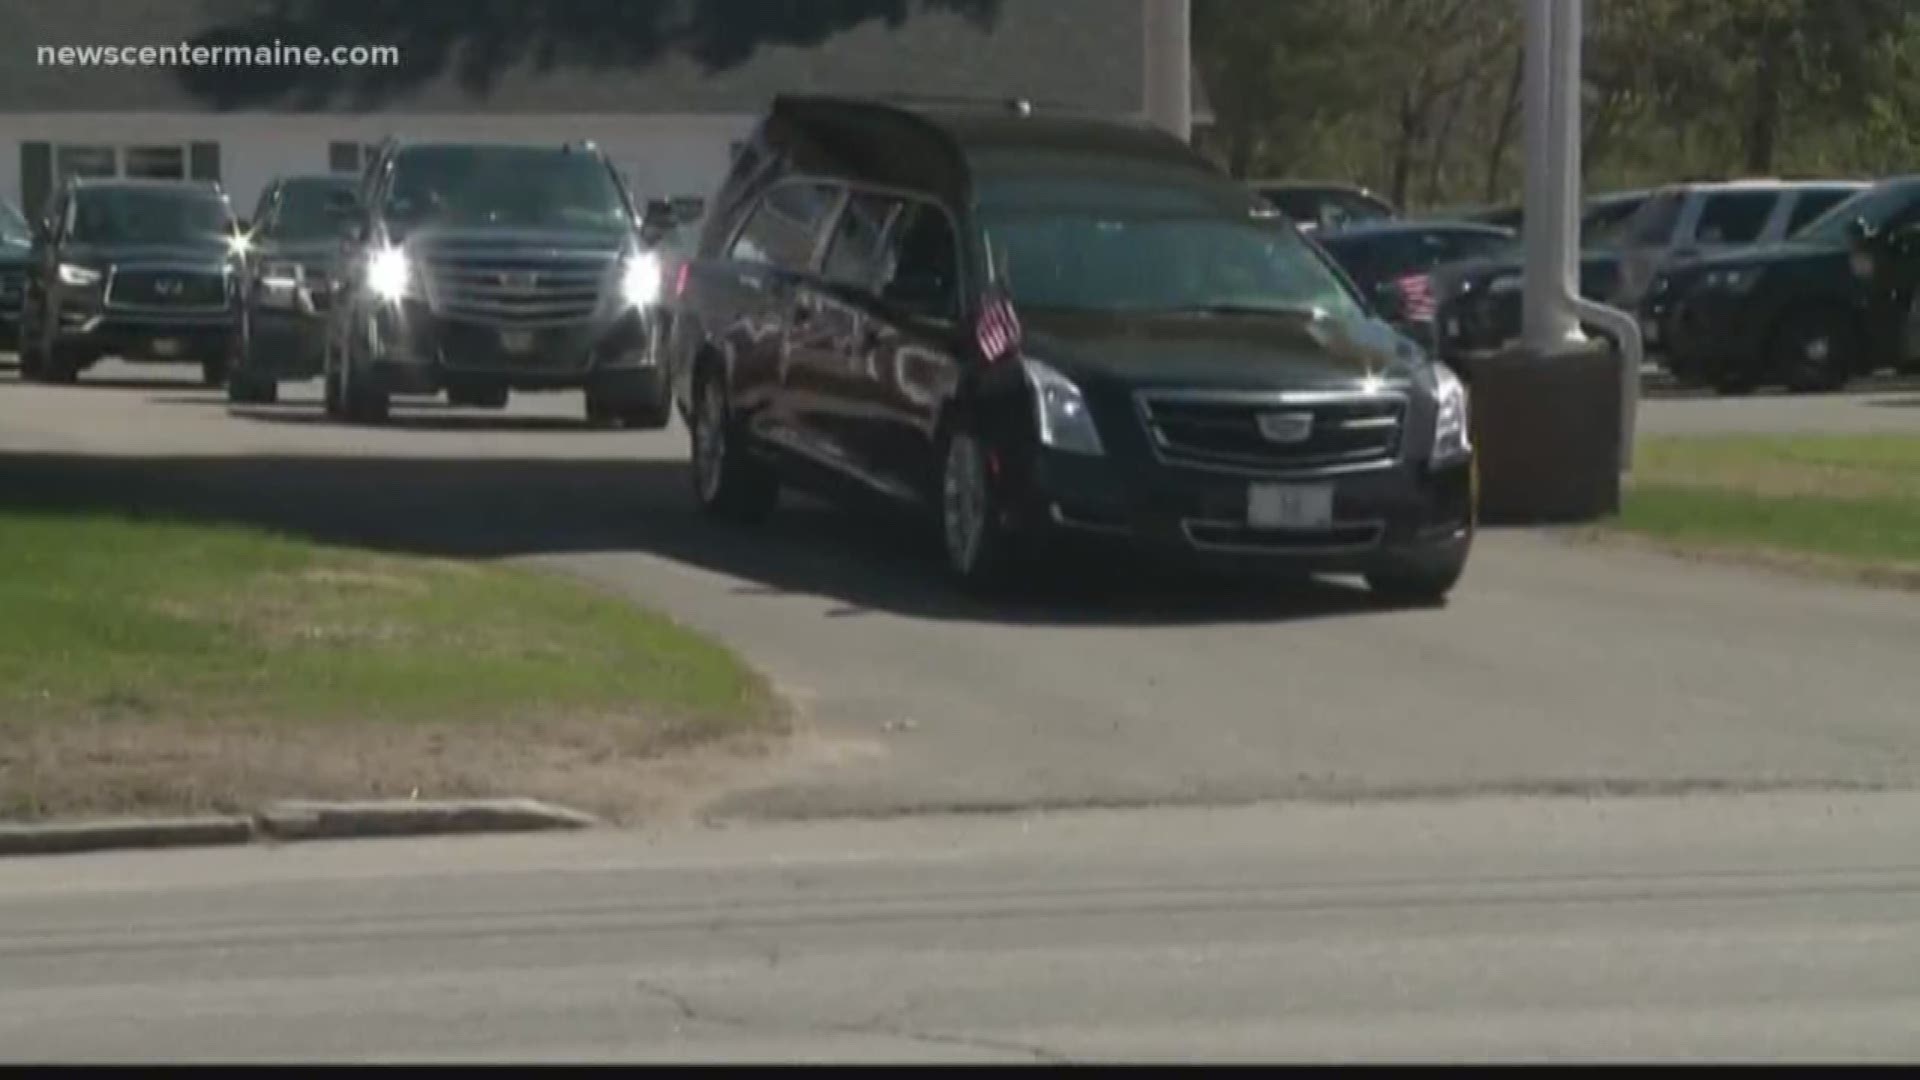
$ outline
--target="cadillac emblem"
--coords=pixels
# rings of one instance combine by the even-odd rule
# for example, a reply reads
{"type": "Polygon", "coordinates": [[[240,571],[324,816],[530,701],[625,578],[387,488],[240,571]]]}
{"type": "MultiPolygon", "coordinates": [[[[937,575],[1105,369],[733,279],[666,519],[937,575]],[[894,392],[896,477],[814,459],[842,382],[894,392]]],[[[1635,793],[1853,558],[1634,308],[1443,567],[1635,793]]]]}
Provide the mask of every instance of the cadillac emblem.
{"type": "Polygon", "coordinates": [[[1282,445],[1297,445],[1308,441],[1312,436],[1314,425],[1313,414],[1304,412],[1285,412],[1281,413],[1262,413],[1256,419],[1261,436],[1270,442],[1282,445]]]}

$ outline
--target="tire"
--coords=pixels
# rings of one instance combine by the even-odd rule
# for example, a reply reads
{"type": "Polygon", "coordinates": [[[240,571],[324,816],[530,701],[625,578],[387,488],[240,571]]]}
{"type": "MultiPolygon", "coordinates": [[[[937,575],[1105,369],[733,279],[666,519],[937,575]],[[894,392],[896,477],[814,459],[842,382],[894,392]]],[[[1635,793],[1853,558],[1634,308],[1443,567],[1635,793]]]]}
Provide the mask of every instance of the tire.
{"type": "Polygon", "coordinates": [[[70,349],[63,349],[56,343],[43,343],[41,356],[40,370],[41,382],[57,385],[73,385],[77,383],[80,370],[83,365],[82,358],[70,349]]]}
{"type": "Polygon", "coordinates": [[[724,381],[717,373],[704,373],[696,383],[693,416],[689,425],[691,449],[690,460],[694,493],[703,511],[713,517],[750,525],[762,521],[778,506],[779,483],[769,466],[750,455],[744,430],[731,414],[724,381]]]}
{"type": "Polygon", "coordinates": [[[229,375],[227,383],[227,398],[230,404],[275,404],[278,400],[278,385],[277,381],[261,379],[238,370],[229,375]]]}
{"type": "Polygon", "coordinates": [[[1397,606],[1442,607],[1464,574],[1466,561],[1463,555],[1429,563],[1411,563],[1375,570],[1365,575],[1366,583],[1377,598],[1397,606]]]}
{"type": "Polygon", "coordinates": [[[357,375],[350,350],[340,365],[341,404],[344,417],[348,422],[365,425],[378,425],[386,422],[390,415],[390,396],[385,388],[372,382],[362,374],[357,375]]]}
{"type": "Polygon", "coordinates": [[[938,507],[940,543],[949,575],[966,590],[978,593],[996,592],[1011,582],[1015,542],[1002,523],[1002,498],[994,482],[986,448],[963,419],[951,426],[942,444],[938,507]]]}
{"type": "Polygon", "coordinates": [[[1752,393],[1758,386],[1758,378],[1750,370],[1721,367],[1713,372],[1707,381],[1716,394],[1724,397],[1743,396],[1752,393]]]}
{"type": "Polygon", "coordinates": [[[670,402],[662,402],[656,405],[631,406],[621,411],[621,419],[625,427],[634,430],[656,431],[665,429],[672,421],[672,408],[670,402]]]}
{"type": "Polygon", "coordinates": [[[45,368],[43,351],[36,340],[37,336],[23,310],[16,346],[20,368],[20,377],[23,382],[34,383],[43,381],[45,368]]]}
{"type": "Polygon", "coordinates": [[[220,358],[209,358],[202,361],[201,368],[203,385],[209,388],[217,388],[226,384],[231,368],[229,361],[225,356],[220,358]]]}
{"type": "Polygon", "coordinates": [[[1780,323],[1770,339],[1769,357],[1775,370],[1790,391],[1797,393],[1829,392],[1844,387],[1852,372],[1858,355],[1858,336],[1851,322],[1838,312],[1821,307],[1789,313],[1780,323]]]}
{"type": "Polygon", "coordinates": [[[338,421],[344,421],[347,417],[344,393],[339,377],[332,364],[328,364],[323,371],[323,406],[325,415],[329,418],[338,421]]]}
{"type": "Polygon", "coordinates": [[[585,418],[590,427],[604,429],[614,428],[619,425],[620,415],[617,409],[603,398],[589,391],[586,397],[585,408],[585,418]]]}

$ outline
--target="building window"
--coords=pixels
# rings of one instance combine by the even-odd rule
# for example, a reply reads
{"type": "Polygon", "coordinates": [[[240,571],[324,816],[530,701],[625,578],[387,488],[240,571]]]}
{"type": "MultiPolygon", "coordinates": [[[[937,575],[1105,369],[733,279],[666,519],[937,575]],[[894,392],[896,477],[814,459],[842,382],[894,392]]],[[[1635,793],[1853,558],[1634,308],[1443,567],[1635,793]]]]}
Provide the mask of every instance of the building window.
{"type": "Polygon", "coordinates": [[[185,148],[177,146],[142,146],[127,148],[124,152],[125,176],[131,179],[180,180],[187,178],[187,165],[185,148]]]}
{"type": "Polygon", "coordinates": [[[117,149],[109,146],[89,146],[63,145],[55,149],[55,169],[57,181],[73,178],[111,178],[118,175],[117,149]]]}

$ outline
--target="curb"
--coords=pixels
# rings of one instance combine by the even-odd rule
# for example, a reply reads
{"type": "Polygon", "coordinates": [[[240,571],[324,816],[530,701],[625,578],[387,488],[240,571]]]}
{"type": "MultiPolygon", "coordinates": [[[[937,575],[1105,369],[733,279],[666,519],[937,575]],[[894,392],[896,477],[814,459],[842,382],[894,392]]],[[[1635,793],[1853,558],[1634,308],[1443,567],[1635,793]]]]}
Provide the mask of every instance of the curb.
{"type": "Polygon", "coordinates": [[[248,816],[226,816],[163,820],[112,821],[38,825],[0,825],[0,856],[63,854],[128,849],[155,849],[246,844],[254,839],[254,823],[248,816]]]}
{"type": "Polygon", "coordinates": [[[0,857],[70,854],[92,852],[243,845],[260,839],[281,842],[414,837],[465,834],[577,830],[600,825],[599,819],[582,812],[530,799],[498,799],[494,800],[325,802],[292,800],[270,803],[251,814],[168,819],[13,825],[0,824],[0,857]]]}
{"type": "Polygon", "coordinates": [[[254,821],[263,837],[280,841],[420,836],[468,833],[546,831],[587,828],[598,823],[591,815],[529,799],[457,801],[379,801],[331,803],[293,800],[271,803],[256,813],[254,821]]]}

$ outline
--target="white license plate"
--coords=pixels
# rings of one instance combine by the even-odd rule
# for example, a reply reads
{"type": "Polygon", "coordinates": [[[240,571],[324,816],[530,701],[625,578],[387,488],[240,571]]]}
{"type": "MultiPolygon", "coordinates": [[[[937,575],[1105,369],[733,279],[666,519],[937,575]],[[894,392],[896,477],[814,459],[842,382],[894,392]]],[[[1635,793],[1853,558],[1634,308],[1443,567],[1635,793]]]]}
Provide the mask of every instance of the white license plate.
{"type": "Polygon", "coordinates": [[[1328,485],[1253,484],[1249,489],[1248,510],[1248,525],[1257,529],[1292,530],[1320,530],[1330,528],[1333,523],[1333,487],[1328,485]]]}
{"type": "Polygon", "coordinates": [[[154,340],[150,345],[155,356],[162,358],[171,358],[179,356],[183,350],[182,342],[178,339],[172,338],[160,338],[154,340]]]}
{"type": "Polygon", "coordinates": [[[504,351],[516,354],[525,354],[532,350],[534,343],[534,335],[532,331],[502,331],[501,336],[501,346],[504,351]]]}

